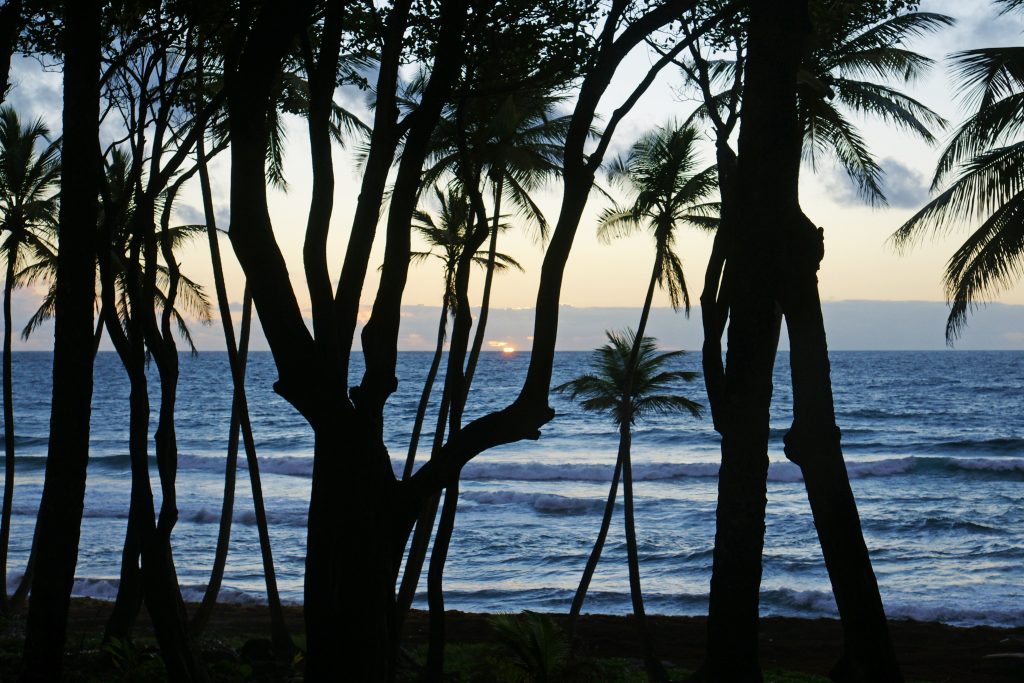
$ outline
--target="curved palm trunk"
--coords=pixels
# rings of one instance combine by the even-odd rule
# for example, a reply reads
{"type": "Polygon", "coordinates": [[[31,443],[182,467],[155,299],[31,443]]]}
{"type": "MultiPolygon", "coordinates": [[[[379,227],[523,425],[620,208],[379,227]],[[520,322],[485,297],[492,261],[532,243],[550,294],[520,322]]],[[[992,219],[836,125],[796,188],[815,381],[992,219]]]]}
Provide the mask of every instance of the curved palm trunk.
{"type": "Polygon", "coordinates": [[[2,509],[0,513],[0,586],[0,611],[7,612],[9,608],[7,590],[7,565],[14,486],[15,462],[14,421],[12,377],[12,325],[11,302],[15,269],[15,253],[8,252],[3,305],[4,327],[3,352],[3,401],[5,461],[4,486],[2,509]]]}
{"type": "Polygon", "coordinates": [[[244,376],[251,323],[253,300],[247,284],[244,295],[241,337],[236,348],[230,309],[216,229],[216,221],[207,161],[203,139],[196,140],[200,182],[218,304],[222,321],[232,377],[234,394],[228,459],[225,476],[225,494],[214,569],[208,589],[193,622],[193,628],[203,629],[215,602],[222,580],[227,553],[232,517],[239,428],[241,429],[249,474],[271,618],[272,642],[278,655],[290,657],[294,650],[294,645],[286,626],[277,584],[257,458],[247,405],[244,376]]]}
{"type": "Polygon", "coordinates": [[[635,528],[630,451],[631,437],[629,422],[625,420],[620,429],[620,440],[625,444],[620,450],[622,457],[622,471],[624,506],[625,533],[627,545],[627,559],[632,606],[643,646],[645,666],[650,681],[667,681],[668,677],[663,665],[654,652],[653,643],[646,620],[640,580],[638,552],[635,528]]]}
{"type": "MultiPolygon", "coordinates": [[[[428,595],[430,638],[426,668],[428,678],[438,679],[442,675],[445,640],[445,630],[443,584],[443,573],[454,528],[458,505],[459,485],[456,481],[446,490],[428,570],[428,595]]],[[[460,414],[466,402],[482,348],[489,312],[489,304],[496,259],[496,246],[500,215],[500,204],[503,179],[499,178],[494,190],[494,213],[491,227],[484,285],[479,316],[463,379],[460,400],[460,414]]]]}
{"type": "Polygon", "coordinates": [[[148,470],[148,435],[150,406],[143,356],[140,363],[133,363],[128,359],[123,359],[128,370],[130,386],[129,405],[129,452],[131,476],[131,491],[126,534],[122,552],[119,583],[114,607],[105,627],[104,642],[130,639],[142,601],[142,582],[139,562],[141,553],[142,535],[147,518],[151,524],[155,524],[153,513],[153,499],[148,470]]]}
{"type": "Polygon", "coordinates": [[[443,580],[443,573],[454,528],[454,521],[457,508],[459,492],[459,484],[457,480],[446,488],[440,519],[431,552],[428,574],[429,644],[424,679],[433,683],[443,680],[444,655],[446,635],[445,630],[443,580]]]}
{"type": "MultiPolygon", "coordinates": [[[[572,634],[602,552],[616,501],[619,480],[629,460],[629,445],[631,438],[628,433],[624,436],[620,433],[620,444],[608,497],[605,507],[599,534],[588,560],[570,608],[569,629],[572,634]]],[[[630,370],[626,382],[627,386],[623,401],[628,405],[633,371],[637,362],[641,343],[647,324],[659,273],[660,258],[656,257],[635,337],[628,364],[630,370]]],[[[631,600],[646,653],[654,651],[647,628],[639,579],[638,558],[635,562],[637,569],[636,581],[633,580],[633,558],[628,558],[630,565],[630,582],[631,600]]],[[[627,537],[633,536],[635,546],[635,529],[632,509],[624,521],[627,537]]],[[[631,476],[627,481],[623,476],[624,499],[627,495],[631,505],[633,496],[631,476]]],[[[654,666],[661,669],[661,677],[664,673],[659,661],[653,655],[644,657],[646,662],[655,662],[654,666]]],[[[653,677],[657,671],[649,666],[648,671],[653,677]]]]}
{"type": "Polygon", "coordinates": [[[598,536],[587,562],[579,585],[574,596],[570,609],[568,628],[570,638],[574,636],[577,620],[580,613],[594,573],[601,556],[608,532],[615,505],[620,478],[622,470],[624,441],[620,439],[619,447],[610,488],[604,511],[598,536]]]}
{"type": "Polygon", "coordinates": [[[417,449],[430,398],[443,354],[443,347],[446,336],[448,309],[446,296],[443,300],[442,304],[435,350],[422,391],[415,418],[408,452],[402,475],[403,480],[408,479],[412,474],[417,449]]]}
{"type": "MultiPolygon", "coordinates": [[[[238,449],[240,440],[241,423],[237,390],[235,390],[232,407],[225,472],[225,480],[217,543],[211,575],[202,600],[191,620],[190,629],[194,637],[198,637],[204,630],[217,600],[224,573],[229,546],[234,504],[238,449]]],[[[244,374],[246,364],[247,346],[251,316],[251,298],[247,289],[244,296],[241,335],[238,352],[238,358],[244,374]]]]}

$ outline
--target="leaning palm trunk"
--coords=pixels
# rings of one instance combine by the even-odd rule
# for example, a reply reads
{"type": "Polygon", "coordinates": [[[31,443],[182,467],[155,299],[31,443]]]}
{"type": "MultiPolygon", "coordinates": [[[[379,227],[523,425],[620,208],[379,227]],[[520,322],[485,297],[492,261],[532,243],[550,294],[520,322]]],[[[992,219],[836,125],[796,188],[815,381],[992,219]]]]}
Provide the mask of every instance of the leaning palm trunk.
{"type": "MultiPolygon", "coordinates": [[[[233,514],[237,468],[237,459],[241,426],[239,397],[236,389],[233,396],[225,472],[224,493],[213,566],[211,570],[211,576],[201,602],[190,623],[190,629],[193,637],[197,637],[204,631],[217,600],[222,582],[227,558],[233,514]]],[[[251,315],[251,297],[246,289],[243,306],[243,313],[238,354],[238,358],[244,377],[251,315]]]]}
{"type": "Polygon", "coordinates": [[[248,410],[244,384],[245,367],[251,321],[252,298],[247,286],[244,294],[243,317],[240,343],[236,346],[217,235],[207,160],[202,137],[197,140],[198,167],[218,303],[223,324],[234,390],[231,437],[234,446],[229,445],[228,466],[230,477],[226,470],[225,499],[218,542],[219,571],[212,572],[210,587],[195,618],[194,626],[203,627],[215,602],[223,576],[232,517],[234,485],[234,468],[237,462],[237,428],[234,422],[236,417],[243,436],[261,552],[271,619],[272,640],[276,653],[285,657],[292,655],[294,645],[286,626],[277,584],[258,463],[248,410]]]}
{"type": "Polygon", "coordinates": [[[407,456],[403,471],[402,480],[408,479],[412,474],[417,449],[430,398],[443,354],[443,349],[446,333],[448,310],[448,297],[445,296],[442,303],[435,349],[417,408],[407,456]]]}
{"type": "MultiPolygon", "coordinates": [[[[667,675],[660,661],[655,655],[646,620],[639,574],[639,562],[636,542],[630,455],[630,437],[628,418],[624,416],[620,436],[620,446],[598,538],[592,551],[570,608],[570,633],[573,630],[601,554],[614,508],[620,475],[622,475],[624,502],[627,508],[624,517],[625,530],[627,541],[627,561],[629,568],[631,601],[645,653],[645,665],[651,680],[667,680],[667,675]]],[[[657,255],[627,367],[626,391],[623,397],[624,406],[628,406],[631,400],[631,385],[653,301],[653,295],[659,278],[661,258],[657,255]]]]}
{"type": "Polygon", "coordinates": [[[7,592],[7,565],[14,486],[15,462],[14,421],[12,375],[12,324],[11,301],[14,282],[16,245],[7,255],[6,279],[4,285],[3,315],[4,319],[3,362],[4,437],[5,457],[4,489],[2,507],[0,514],[0,582],[0,611],[7,612],[9,608],[7,592]]]}

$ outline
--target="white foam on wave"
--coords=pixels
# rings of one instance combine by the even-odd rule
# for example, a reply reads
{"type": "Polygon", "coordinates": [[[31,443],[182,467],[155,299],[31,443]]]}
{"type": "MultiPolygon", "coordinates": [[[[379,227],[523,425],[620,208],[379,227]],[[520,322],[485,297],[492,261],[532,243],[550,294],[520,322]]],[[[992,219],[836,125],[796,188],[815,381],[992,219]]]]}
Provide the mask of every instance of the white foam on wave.
{"type": "Polygon", "coordinates": [[[515,491],[470,491],[460,494],[462,499],[474,502],[479,504],[496,505],[514,504],[527,505],[540,512],[553,513],[577,513],[601,507],[605,502],[599,499],[564,496],[555,494],[531,493],[515,491]]]}

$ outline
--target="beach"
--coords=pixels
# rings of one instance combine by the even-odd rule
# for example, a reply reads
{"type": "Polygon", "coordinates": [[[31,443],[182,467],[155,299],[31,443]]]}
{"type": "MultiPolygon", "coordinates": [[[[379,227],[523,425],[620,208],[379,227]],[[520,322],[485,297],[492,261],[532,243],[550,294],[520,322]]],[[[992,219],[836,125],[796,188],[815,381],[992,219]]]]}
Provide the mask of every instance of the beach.
{"type": "MultiPolygon", "coordinates": [[[[1001,683],[1024,680],[1024,654],[1016,658],[999,658],[990,656],[1024,652],[1024,628],[962,627],[909,620],[891,620],[890,626],[898,657],[907,681],[1001,683]]],[[[772,680],[773,672],[797,672],[825,677],[841,652],[841,628],[838,620],[770,617],[761,620],[760,653],[767,680],[772,680]]],[[[632,619],[624,616],[584,614],[578,625],[576,652],[587,657],[638,659],[641,653],[632,619]]],[[[704,653],[706,621],[703,617],[649,616],[659,656],[674,667],[691,671],[698,666],[704,653]]],[[[246,641],[269,637],[269,612],[265,605],[224,605],[216,607],[202,641],[215,644],[219,653],[226,644],[241,650],[246,641]]],[[[95,648],[112,605],[108,602],[76,598],[72,604],[68,641],[69,651],[95,648]]],[[[448,611],[446,625],[449,643],[459,645],[496,643],[495,633],[487,623],[488,614],[448,611]]],[[[20,619],[8,621],[4,638],[3,681],[18,663],[10,655],[18,649],[20,619]]],[[[406,633],[411,650],[427,641],[427,614],[415,609],[408,619],[406,633]]],[[[287,605],[286,618],[292,635],[302,634],[301,608],[287,605]]],[[[141,644],[150,636],[148,618],[143,610],[137,625],[141,644]]],[[[551,615],[557,624],[564,625],[565,615],[551,615]]],[[[189,604],[190,613],[197,607],[189,604]]]]}

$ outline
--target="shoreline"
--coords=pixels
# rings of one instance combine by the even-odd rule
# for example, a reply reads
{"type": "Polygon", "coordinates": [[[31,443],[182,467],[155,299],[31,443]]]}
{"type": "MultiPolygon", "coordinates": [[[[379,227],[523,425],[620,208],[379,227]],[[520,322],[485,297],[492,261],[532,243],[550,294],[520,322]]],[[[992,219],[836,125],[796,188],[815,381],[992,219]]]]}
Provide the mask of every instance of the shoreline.
{"type": "MultiPolygon", "coordinates": [[[[1024,678],[1024,627],[1006,628],[987,626],[961,627],[902,619],[888,622],[898,658],[908,681],[1018,682],[1024,678]],[[1016,654],[1015,658],[986,656],[1016,654]]],[[[842,652],[842,634],[839,620],[825,618],[762,617],[759,642],[763,670],[785,670],[826,676],[842,652]]],[[[701,663],[706,641],[706,617],[647,615],[657,652],[667,663],[693,670],[701,663]]],[[[577,648],[580,653],[593,656],[639,658],[641,648],[630,616],[583,614],[577,625],[577,648]]],[[[267,638],[269,633],[269,614],[266,605],[240,605],[224,603],[216,606],[203,639],[230,639],[267,638]]],[[[101,634],[112,603],[88,598],[73,598],[68,627],[68,645],[101,634]]],[[[467,644],[494,642],[493,632],[487,622],[489,614],[448,611],[446,627],[449,642],[467,644]]],[[[414,646],[427,643],[427,613],[414,609],[406,621],[405,642],[414,646]]],[[[303,631],[301,606],[285,606],[286,623],[294,635],[303,631]]],[[[140,638],[149,636],[148,617],[143,610],[138,622],[140,638]]],[[[550,614],[555,622],[564,626],[565,614],[550,614]]],[[[191,614],[197,605],[189,604],[188,609],[191,614]]]]}

